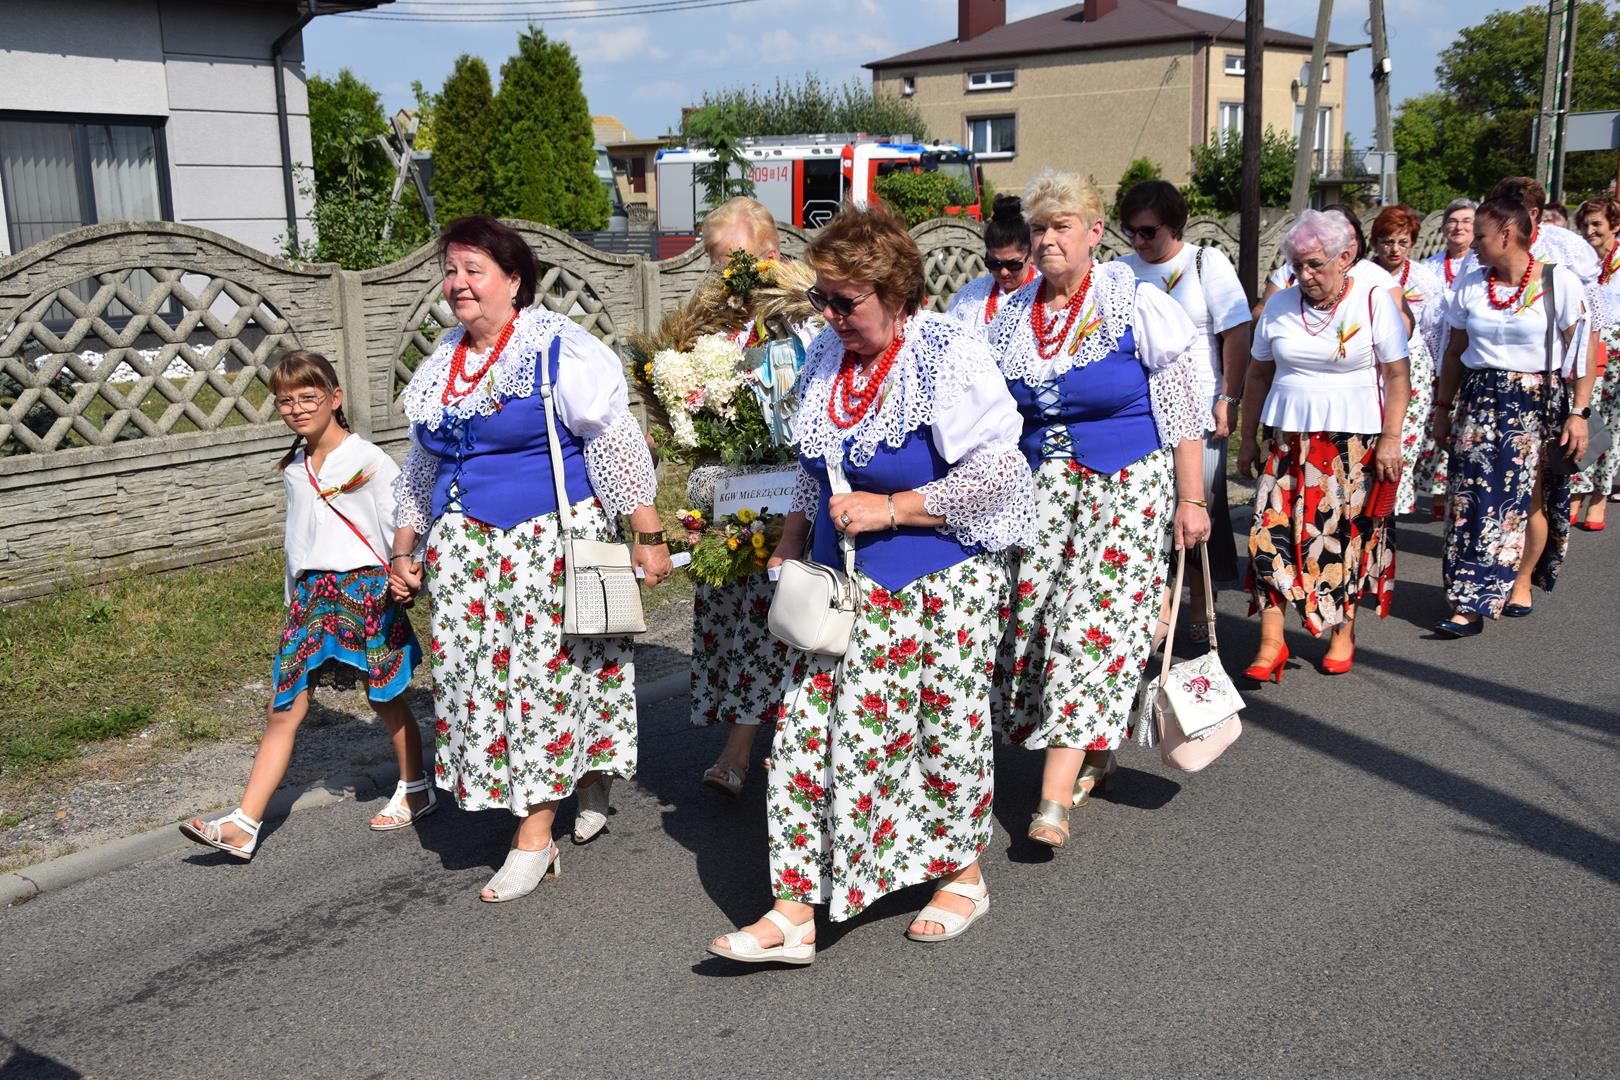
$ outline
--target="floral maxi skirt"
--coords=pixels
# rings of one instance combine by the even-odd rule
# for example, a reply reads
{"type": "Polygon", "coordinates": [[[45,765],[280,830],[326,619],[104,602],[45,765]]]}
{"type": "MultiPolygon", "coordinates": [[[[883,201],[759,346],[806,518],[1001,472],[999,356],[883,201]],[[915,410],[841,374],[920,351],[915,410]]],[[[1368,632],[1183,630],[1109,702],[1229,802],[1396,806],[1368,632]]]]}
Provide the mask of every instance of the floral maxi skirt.
{"type": "MultiPolygon", "coordinates": [[[[426,578],[434,600],[430,650],[436,717],[435,784],[452,792],[464,810],[505,809],[524,817],[531,805],[567,797],[587,771],[603,771],[629,778],[637,765],[637,717],[634,693],[633,644],[629,637],[589,638],[563,635],[564,567],[556,513],[543,514],[505,531],[453,512],[437,519],[429,534],[426,578]]],[[[591,539],[614,540],[616,532],[595,499],[574,503],[575,534],[591,539]]]]}
{"type": "Polygon", "coordinates": [[[324,683],[345,690],[363,681],[372,702],[390,701],[405,691],[421,658],[421,650],[406,612],[388,597],[386,570],[376,566],[350,571],[306,571],[294,584],[273,671],[273,709],[287,710],[299,694],[324,683]]]}
{"type": "Polygon", "coordinates": [[[1060,747],[1101,751],[1117,747],[1125,736],[1135,693],[1152,647],[1152,629],[1161,606],[1173,530],[1174,466],[1170,451],[1160,450],[1113,474],[1097,473],[1072,460],[1044,460],[1036,471],[1037,542],[1015,562],[1011,620],[999,648],[995,674],[995,723],[1006,739],[1030,749],[1060,747]]]}
{"type": "Polygon", "coordinates": [[[1395,514],[1411,513],[1416,507],[1417,499],[1427,497],[1443,498],[1446,472],[1444,456],[1436,447],[1433,435],[1433,407],[1437,360],[1431,355],[1422,334],[1414,334],[1411,340],[1409,361],[1411,397],[1402,425],[1402,475],[1397,495],[1395,514]]]}
{"type": "MultiPolygon", "coordinates": [[[[1600,415],[1611,435],[1620,430],[1620,325],[1605,328],[1600,337],[1600,347],[1608,352],[1608,360],[1595,386],[1592,403],[1595,411],[1600,415]]],[[[1605,498],[1612,490],[1616,476],[1620,471],[1620,452],[1611,446],[1595,463],[1572,478],[1571,493],[1584,496],[1596,490],[1605,498]]]]}
{"type": "Polygon", "coordinates": [[[781,899],[829,905],[833,921],[849,920],[886,893],[952,873],[976,859],[991,837],[992,747],[989,721],[988,674],[1000,628],[1007,583],[1006,563],[1000,556],[978,555],[922,578],[893,594],[856,572],[862,601],[841,673],[837,658],[805,655],[804,676],[786,702],[775,735],[769,772],[768,827],[773,895],[781,899]]]}
{"type": "Polygon", "coordinates": [[[1256,492],[1254,518],[1249,532],[1251,612],[1292,604],[1313,636],[1347,621],[1350,608],[1369,592],[1377,596],[1379,617],[1387,616],[1395,576],[1395,551],[1392,521],[1371,519],[1365,512],[1374,481],[1374,436],[1342,433],[1275,434],[1256,492]]]}
{"type": "Polygon", "coordinates": [[[754,725],[777,720],[784,700],[801,675],[804,655],[773,637],[768,630],[768,616],[775,585],[763,572],[720,586],[697,584],[694,597],[690,686],[691,696],[690,717],[693,725],[729,724],[754,725]]]}
{"type": "MultiPolygon", "coordinates": [[[[1553,407],[1544,401],[1545,374],[1493,370],[1468,371],[1457,400],[1458,416],[1450,457],[1451,494],[1443,566],[1443,581],[1454,610],[1496,618],[1505,604],[1524,554],[1527,526],[1543,454],[1543,439],[1553,407]]],[[[1548,539],[1531,579],[1534,585],[1551,592],[1568,546],[1571,477],[1549,473],[1543,478],[1543,502],[1548,524],[1548,539]]]]}

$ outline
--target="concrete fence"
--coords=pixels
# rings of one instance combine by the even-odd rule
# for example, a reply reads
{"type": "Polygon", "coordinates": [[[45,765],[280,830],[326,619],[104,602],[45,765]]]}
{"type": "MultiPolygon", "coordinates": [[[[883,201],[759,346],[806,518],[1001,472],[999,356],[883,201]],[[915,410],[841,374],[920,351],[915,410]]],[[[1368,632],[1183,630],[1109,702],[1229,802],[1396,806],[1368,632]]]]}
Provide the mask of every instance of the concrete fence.
{"type": "MultiPolygon", "coordinates": [[[[101,581],[131,569],[162,570],[206,563],[277,545],[283,512],[275,461],[291,440],[274,409],[267,386],[268,369],[279,354],[294,347],[320,351],[338,366],[354,430],[400,455],[407,435],[398,399],[416,364],[453,320],[439,293],[440,269],[431,244],[390,265],[355,273],[331,264],[290,263],[197,227],[160,222],[97,225],[65,233],[0,263],[0,604],[46,594],[64,580],[101,581]]],[[[665,311],[686,296],[708,268],[701,248],[661,261],[601,252],[547,226],[514,221],[531,246],[541,269],[541,303],[576,320],[612,347],[635,329],[654,329],[665,311]]],[[[925,222],[912,230],[926,261],[930,307],[942,308],[959,286],[984,271],[978,225],[953,219],[925,222]]],[[[1187,241],[1221,247],[1236,260],[1236,236],[1230,223],[1201,219],[1188,223],[1187,241]]],[[[1262,233],[1262,266],[1273,266],[1284,222],[1262,233]]],[[[1438,248],[1438,215],[1431,215],[1418,249],[1425,254],[1438,248]]],[[[783,225],[784,255],[801,253],[806,235],[783,225]]],[[[1104,259],[1127,249],[1111,224],[1099,252],[1104,259]]]]}

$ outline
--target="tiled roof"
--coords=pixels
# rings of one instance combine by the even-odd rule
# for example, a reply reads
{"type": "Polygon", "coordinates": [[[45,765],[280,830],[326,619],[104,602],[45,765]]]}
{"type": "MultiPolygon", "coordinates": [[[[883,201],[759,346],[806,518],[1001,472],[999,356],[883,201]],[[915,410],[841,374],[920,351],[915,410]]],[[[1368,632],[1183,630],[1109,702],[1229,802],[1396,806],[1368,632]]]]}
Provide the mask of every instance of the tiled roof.
{"type": "MultiPolygon", "coordinates": [[[[1182,6],[1169,0],[1118,0],[1117,9],[1090,23],[1083,21],[1084,5],[1075,4],[997,27],[962,43],[954,39],[863,65],[872,69],[940,62],[986,59],[1190,39],[1243,43],[1244,31],[1243,17],[1220,16],[1182,6]]],[[[1312,37],[1266,28],[1263,41],[1265,46],[1311,49],[1312,37]]],[[[1344,54],[1355,51],[1354,47],[1329,42],[1329,54],[1344,54]]]]}

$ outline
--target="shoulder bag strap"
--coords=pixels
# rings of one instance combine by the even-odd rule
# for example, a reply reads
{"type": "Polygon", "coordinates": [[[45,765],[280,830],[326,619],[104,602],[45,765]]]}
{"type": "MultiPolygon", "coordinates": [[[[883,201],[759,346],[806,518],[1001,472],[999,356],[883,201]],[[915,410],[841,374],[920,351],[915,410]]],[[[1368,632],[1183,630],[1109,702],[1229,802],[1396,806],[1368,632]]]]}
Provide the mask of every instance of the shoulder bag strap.
{"type": "Polygon", "coordinates": [[[303,464],[309,481],[319,500],[329,508],[366,547],[385,569],[391,569],[391,562],[380,555],[376,549],[352,521],[337,508],[332,501],[325,496],[312,470],[306,453],[303,464]]]}
{"type": "Polygon", "coordinates": [[[1557,330],[1557,316],[1556,297],[1554,289],[1556,263],[1543,263],[1541,278],[1544,293],[1543,302],[1547,317],[1547,326],[1545,339],[1546,365],[1545,369],[1546,379],[1543,389],[1544,439],[1555,440],[1560,437],[1559,429],[1563,423],[1557,415],[1557,404],[1560,399],[1557,389],[1557,381],[1562,368],[1559,359],[1559,338],[1557,330]]]}
{"type": "MultiPolygon", "coordinates": [[[[852,491],[844,474],[841,460],[824,459],[828,470],[829,485],[833,494],[848,494],[852,491]]],[[[846,575],[853,581],[854,573],[855,549],[853,542],[842,532],[838,532],[838,545],[843,558],[846,575]]]]}
{"type": "Polygon", "coordinates": [[[541,365],[541,386],[552,473],[558,506],[557,510],[561,535],[566,539],[571,534],[572,526],[571,510],[565,484],[562,452],[558,441],[553,399],[553,388],[551,380],[551,365],[560,358],[561,336],[559,333],[553,340],[541,365]]]}
{"type": "MultiPolygon", "coordinates": [[[[1177,565],[1169,622],[1162,648],[1161,672],[1159,677],[1161,687],[1166,683],[1171,666],[1175,631],[1179,616],[1182,589],[1184,582],[1186,555],[1185,548],[1177,548],[1177,565]]],[[[1213,618],[1211,618],[1211,641],[1213,647],[1213,618]]],[[[1211,599],[1210,603],[1211,609],[1213,604],[1211,599]]]]}
{"type": "Polygon", "coordinates": [[[1215,594],[1210,567],[1208,549],[1208,541],[1199,543],[1201,566],[1205,587],[1206,608],[1205,612],[1208,630],[1208,643],[1210,652],[1218,652],[1218,643],[1216,629],[1215,594]]]}

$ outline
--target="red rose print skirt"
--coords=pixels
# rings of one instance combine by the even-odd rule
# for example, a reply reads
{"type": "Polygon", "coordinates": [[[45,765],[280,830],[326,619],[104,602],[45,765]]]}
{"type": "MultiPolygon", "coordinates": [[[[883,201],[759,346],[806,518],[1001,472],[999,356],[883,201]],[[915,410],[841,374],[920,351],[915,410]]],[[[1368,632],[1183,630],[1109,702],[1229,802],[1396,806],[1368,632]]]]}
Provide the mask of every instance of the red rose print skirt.
{"type": "Polygon", "coordinates": [[[691,721],[694,725],[727,724],[756,725],[777,720],[785,698],[802,673],[804,655],[771,635],[766,624],[775,585],[763,572],[720,586],[697,584],[693,604],[692,659],[690,667],[691,721]]]}
{"type": "MultiPolygon", "coordinates": [[[[438,518],[429,534],[426,573],[433,599],[432,638],[429,647],[436,715],[436,785],[452,792],[464,809],[502,808],[524,817],[531,805],[567,797],[587,771],[633,776],[637,761],[637,723],[631,638],[577,638],[562,634],[564,569],[556,514],[545,514],[504,531],[453,512],[438,518]]],[[[618,539],[599,504],[591,498],[574,504],[575,535],[598,540],[618,539]]]]}

